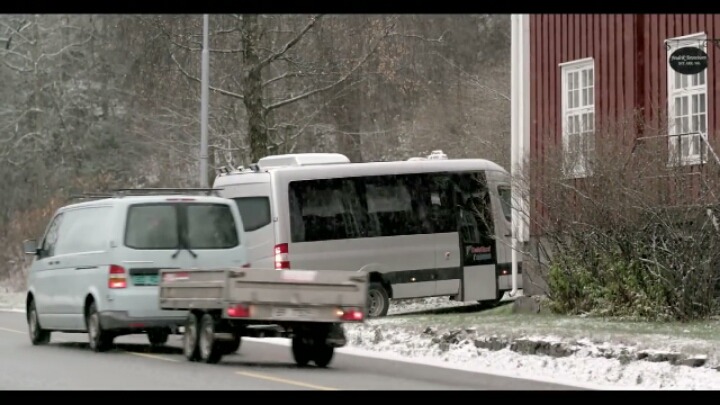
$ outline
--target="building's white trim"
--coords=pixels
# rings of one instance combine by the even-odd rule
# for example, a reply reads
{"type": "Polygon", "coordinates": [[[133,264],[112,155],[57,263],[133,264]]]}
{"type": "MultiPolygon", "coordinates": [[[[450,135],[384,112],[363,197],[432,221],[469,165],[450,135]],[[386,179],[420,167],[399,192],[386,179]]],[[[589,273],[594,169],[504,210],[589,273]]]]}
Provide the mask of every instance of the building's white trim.
{"type": "MultiPolygon", "coordinates": [[[[570,115],[577,116],[579,121],[582,114],[592,114],[593,117],[592,126],[593,133],[595,129],[596,113],[595,115],[597,93],[595,84],[597,80],[594,58],[590,57],[572,61],[560,64],[561,100],[561,109],[560,114],[562,134],[561,135],[563,150],[566,152],[570,145],[570,141],[568,133],[568,119],[570,115]],[[582,106],[574,106],[571,112],[568,103],[568,74],[575,72],[580,72],[590,69],[593,75],[592,85],[593,95],[591,104],[582,106]]],[[[588,176],[592,173],[585,160],[585,164],[581,167],[574,165],[571,170],[565,173],[567,178],[583,178],[588,176]]],[[[579,83],[577,87],[579,93],[578,102],[582,102],[582,90],[579,83]]],[[[578,79],[583,76],[579,75],[578,79]]]]}
{"type": "Polygon", "coordinates": [[[592,57],[588,57],[586,58],[585,58],[574,60],[559,63],[558,66],[562,68],[565,67],[570,67],[574,65],[580,65],[585,64],[589,62],[594,62],[594,58],[592,57]]]}
{"type": "Polygon", "coordinates": [[[666,43],[670,41],[676,41],[680,42],[685,41],[689,41],[699,39],[704,39],[708,38],[706,32],[702,31],[703,32],[699,32],[682,36],[678,37],[667,38],[663,41],[666,43]]]}
{"type": "Polygon", "coordinates": [[[530,151],[530,14],[512,14],[511,19],[511,161],[512,193],[512,249],[511,253],[512,267],[512,289],[509,295],[513,295],[517,292],[518,264],[522,259],[519,249],[518,242],[527,242],[529,238],[530,207],[529,198],[529,178],[520,183],[518,179],[525,174],[525,163],[529,161],[530,151]]]}
{"type": "MultiPolygon", "coordinates": [[[[675,77],[676,73],[669,65],[670,56],[675,49],[686,46],[699,45],[707,52],[707,43],[701,44],[697,44],[698,41],[703,41],[707,39],[707,35],[704,31],[679,37],[667,38],[664,41],[668,48],[666,48],[666,69],[667,93],[666,95],[668,133],[674,132],[674,113],[675,109],[674,98],[679,95],[683,95],[690,96],[698,94],[704,94],[705,100],[705,113],[704,117],[705,123],[705,132],[698,132],[700,148],[701,148],[709,130],[709,111],[711,111],[709,104],[709,92],[707,68],[701,74],[704,79],[704,84],[694,88],[684,90],[680,90],[679,94],[675,94],[675,77]]],[[[680,158],[680,165],[693,165],[703,163],[700,158],[700,154],[680,158]]],[[[686,101],[689,103],[688,112],[689,115],[688,120],[692,123],[692,101],[686,101]]],[[[679,163],[672,159],[669,150],[668,157],[668,167],[679,163]]],[[[668,147],[674,147],[673,143],[678,139],[668,137],[668,147]]],[[[705,163],[707,160],[707,156],[705,156],[705,163]]]]}
{"type": "MultiPolygon", "coordinates": [[[[518,179],[525,170],[525,163],[530,159],[530,37],[529,22],[530,16],[526,14],[512,14],[511,19],[511,154],[511,171],[513,179],[518,179]]],[[[514,188],[512,193],[514,205],[513,214],[513,235],[517,236],[519,241],[524,242],[529,239],[529,202],[527,196],[529,190],[521,190],[517,181],[513,181],[514,188]]],[[[524,182],[524,186],[530,185],[524,182]]]]}

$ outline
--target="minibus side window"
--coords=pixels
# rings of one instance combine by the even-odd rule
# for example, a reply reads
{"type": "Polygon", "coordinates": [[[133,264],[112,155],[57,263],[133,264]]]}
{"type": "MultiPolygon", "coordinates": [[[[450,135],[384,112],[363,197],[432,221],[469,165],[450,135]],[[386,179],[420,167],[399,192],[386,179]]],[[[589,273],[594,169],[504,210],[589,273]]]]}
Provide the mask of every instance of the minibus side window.
{"type": "Polygon", "coordinates": [[[428,180],[431,204],[430,214],[433,225],[433,233],[450,233],[458,231],[458,218],[456,212],[457,211],[453,197],[453,185],[449,174],[439,173],[441,174],[428,174],[428,180]]]}
{"type": "Polygon", "coordinates": [[[395,236],[421,234],[425,233],[423,219],[418,216],[420,207],[418,203],[422,204],[421,199],[414,198],[418,190],[411,187],[412,179],[408,176],[392,176],[376,176],[364,178],[365,192],[365,198],[367,205],[367,214],[373,236],[395,236]]]}
{"type": "Polygon", "coordinates": [[[455,195],[458,212],[461,238],[468,243],[482,243],[485,239],[494,235],[494,230],[491,213],[489,209],[490,202],[487,188],[482,174],[472,173],[464,173],[453,176],[455,188],[455,195]]]}
{"type": "Polygon", "coordinates": [[[292,181],[289,186],[290,202],[290,211],[294,218],[291,222],[291,235],[293,243],[332,240],[337,240],[361,237],[365,235],[364,222],[365,215],[360,204],[354,181],[350,179],[323,179],[319,180],[292,181]],[[299,223],[298,215],[302,221],[302,227],[299,223]]]}

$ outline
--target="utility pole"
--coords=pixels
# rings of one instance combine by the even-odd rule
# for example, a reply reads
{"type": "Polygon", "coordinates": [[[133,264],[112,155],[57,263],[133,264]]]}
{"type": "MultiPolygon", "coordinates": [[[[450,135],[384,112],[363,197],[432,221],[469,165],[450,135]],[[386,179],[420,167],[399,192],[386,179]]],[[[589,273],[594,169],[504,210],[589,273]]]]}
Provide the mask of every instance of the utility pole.
{"type": "Polygon", "coordinates": [[[201,136],[200,149],[200,188],[208,188],[208,109],[209,87],[209,60],[208,37],[208,32],[209,18],[208,14],[203,14],[203,42],[201,58],[201,136]]]}

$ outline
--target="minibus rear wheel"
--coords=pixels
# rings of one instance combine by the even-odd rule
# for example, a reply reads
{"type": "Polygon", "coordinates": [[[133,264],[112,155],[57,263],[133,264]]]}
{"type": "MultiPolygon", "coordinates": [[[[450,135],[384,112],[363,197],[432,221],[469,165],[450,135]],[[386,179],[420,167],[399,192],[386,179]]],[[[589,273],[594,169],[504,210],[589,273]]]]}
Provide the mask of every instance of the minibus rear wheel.
{"type": "Polygon", "coordinates": [[[383,284],[376,282],[371,282],[368,288],[368,316],[373,318],[386,316],[388,312],[390,304],[389,295],[383,284]]]}
{"type": "Polygon", "coordinates": [[[147,331],[147,336],[149,341],[152,346],[161,346],[167,343],[170,333],[169,329],[162,328],[160,329],[155,329],[147,331]]]}

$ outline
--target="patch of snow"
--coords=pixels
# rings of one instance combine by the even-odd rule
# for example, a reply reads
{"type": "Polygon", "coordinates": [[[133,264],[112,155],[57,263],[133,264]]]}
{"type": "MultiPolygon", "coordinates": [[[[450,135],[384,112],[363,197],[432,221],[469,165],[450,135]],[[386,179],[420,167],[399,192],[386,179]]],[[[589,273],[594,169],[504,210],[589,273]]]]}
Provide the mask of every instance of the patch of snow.
{"type": "MultiPolygon", "coordinates": [[[[473,305],[477,305],[477,302],[466,302],[449,300],[449,297],[433,297],[429,298],[396,300],[391,300],[391,305],[388,311],[388,315],[394,315],[407,314],[415,312],[419,312],[467,306],[473,305]]],[[[501,301],[506,301],[514,299],[522,295],[522,290],[518,290],[518,294],[511,299],[506,293],[501,301]]]]}
{"type": "MultiPolygon", "coordinates": [[[[628,347],[607,342],[598,344],[585,339],[574,354],[566,357],[553,357],[545,355],[533,355],[518,353],[507,348],[492,350],[475,347],[472,339],[463,339],[456,343],[443,343],[433,342],[433,336],[399,327],[368,328],[366,324],[346,326],[348,348],[341,350],[353,349],[363,353],[375,353],[383,358],[397,357],[417,362],[491,374],[497,374],[537,380],[537,376],[543,376],[553,382],[562,384],[607,389],[636,389],[713,390],[720,389],[720,373],[711,367],[692,367],[664,362],[654,362],[637,360],[622,361],[617,358],[605,358],[607,353],[625,353],[632,352],[628,347]]],[[[564,341],[556,336],[533,336],[529,339],[551,343],[564,341]]]]}
{"type": "Polygon", "coordinates": [[[9,288],[0,286],[0,309],[8,311],[17,312],[24,312],[25,300],[25,292],[16,292],[9,288]]]}
{"type": "MultiPolygon", "coordinates": [[[[528,380],[558,384],[596,390],[638,389],[643,390],[647,388],[628,387],[613,385],[582,382],[575,379],[565,379],[554,376],[545,376],[515,369],[509,371],[504,368],[499,368],[494,365],[484,367],[478,364],[473,364],[466,362],[451,362],[446,359],[429,356],[408,356],[389,351],[370,350],[352,346],[337,349],[337,353],[402,362],[413,364],[418,364],[493,375],[510,378],[522,378],[528,380]]],[[[291,345],[290,340],[285,338],[243,338],[246,340],[274,344],[287,347],[291,345]]],[[[489,359],[488,364],[496,360],[489,359]]],[[[510,354],[517,354],[510,351],[510,354]]]]}
{"type": "Polygon", "coordinates": [[[471,304],[469,303],[448,300],[450,299],[446,297],[431,297],[433,298],[397,300],[399,301],[391,301],[391,305],[388,311],[388,315],[396,315],[431,310],[464,306],[471,304]]]}

